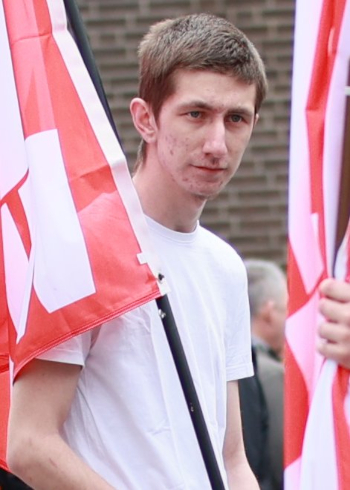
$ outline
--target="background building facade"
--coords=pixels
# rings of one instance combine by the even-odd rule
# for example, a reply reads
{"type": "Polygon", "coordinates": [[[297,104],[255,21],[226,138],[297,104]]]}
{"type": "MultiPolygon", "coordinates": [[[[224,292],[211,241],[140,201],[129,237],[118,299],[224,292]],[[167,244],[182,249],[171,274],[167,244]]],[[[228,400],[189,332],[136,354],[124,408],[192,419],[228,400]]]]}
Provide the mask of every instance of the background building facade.
{"type": "Polygon", "coordinates": [[[134,129],[129,111],[129,102],[137,93],[137,83],[138,79],[136,50],[139,42],[151,23],[170,17],[191,13],[211,12],[229,19],[248,35],[259,51],[266,65],[269,84],[268,96],[261,109],[259,122],[255,129],[252,140],[236,175],[220,196],[207,204],[201,220],[202,224],[232,243],[244,258],[253,257],[267,258],[277,261],[282,266],[286,265],[288,162],[290,103],[294,17],[295,0],[78,0],[104,86],[130,167],[132,168],[140,138],[134,129]]]}

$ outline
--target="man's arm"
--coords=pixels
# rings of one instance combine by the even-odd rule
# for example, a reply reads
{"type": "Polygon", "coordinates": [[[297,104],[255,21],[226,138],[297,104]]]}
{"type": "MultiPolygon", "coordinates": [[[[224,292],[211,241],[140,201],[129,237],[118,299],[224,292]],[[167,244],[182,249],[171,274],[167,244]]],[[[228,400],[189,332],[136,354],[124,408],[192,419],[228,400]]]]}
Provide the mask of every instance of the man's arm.
{"type": "Polygon", "coordinates": [[[32,360],[21,372],[14,384],[12,395],[8,441],[8,463],[11,471],[36,490],[69,490],[109,490],[113,488],[78,457],[69,447],[60,436],[60,430],[68,414],[76,388],[81,368],[77,365],[40,360],[32,360]]]}
{"type": "Polygon", "coordinates": [[[350,284],[343,281],[332,279],[326,279],[321,284],[319,289],[321,296],[319,309],[325,319],[319,327],[319,333],[321,340],[318,345],[318,351],[324,356],[335,361],[344,367],[350,370],[350,284]]]}
{"type": "Polygon", "coordinates": [[[230,381],[227,385],[227,423],[224,444],[223,454],[226,471],[228,476],[229,488],[237,490],[260,490],[255,477],[248,463],[245,453],[242,432],[242,428],[240,410],[238,385],[238,381],[230,381]]]}

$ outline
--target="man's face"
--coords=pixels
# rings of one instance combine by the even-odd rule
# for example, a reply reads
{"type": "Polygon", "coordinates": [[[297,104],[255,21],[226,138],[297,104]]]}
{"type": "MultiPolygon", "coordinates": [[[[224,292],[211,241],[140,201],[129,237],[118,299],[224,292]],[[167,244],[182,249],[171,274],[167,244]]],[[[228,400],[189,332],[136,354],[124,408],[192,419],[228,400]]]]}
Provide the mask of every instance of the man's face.
{"type": "Polygon", "coordinates": [[[254,107],[255,103],[256,89],[254,85],[248,85],[230,76],[206,71],[194,71],[180,70],[175,75],[175,92],[163,103],[156,126],[155,148],[160,172],[164,177],[168,191],[185,196],[191,195],[206,200],[218,194],[236,172],[251,135],[256,119],[254,107]]]}

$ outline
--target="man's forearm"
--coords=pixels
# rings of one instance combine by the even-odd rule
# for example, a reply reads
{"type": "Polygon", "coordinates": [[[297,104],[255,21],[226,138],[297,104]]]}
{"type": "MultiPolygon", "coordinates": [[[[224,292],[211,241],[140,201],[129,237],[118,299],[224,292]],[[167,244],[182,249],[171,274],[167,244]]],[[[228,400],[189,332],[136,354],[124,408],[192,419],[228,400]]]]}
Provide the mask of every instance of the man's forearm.
{"type": "Polygon", "coordinates": [[[36,490],[105,490],[110,490],[115,489],[108,483],[75,454],[60,437],[55,435],[33,440],[29,438],[23,447],[15,454],[10,455],[9,463],[12,472],[20,478],[32,488],[36,490]]]}
{"type": "Polygon", "coordinates": [[[259,486],[257,481],[247,461],[242,461],[241,463],[234,465],[227,465],[226,468],[228,480],[229,488],[231,490],[259,490],[259,486]]]}

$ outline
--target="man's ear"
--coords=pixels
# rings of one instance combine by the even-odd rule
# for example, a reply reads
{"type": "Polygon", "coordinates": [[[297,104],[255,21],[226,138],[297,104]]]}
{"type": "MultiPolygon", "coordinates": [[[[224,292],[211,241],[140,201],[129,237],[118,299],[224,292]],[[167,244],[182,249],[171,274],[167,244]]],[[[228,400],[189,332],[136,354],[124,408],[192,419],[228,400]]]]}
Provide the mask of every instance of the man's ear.
{"type": "Polygon", "coordinates": [[[272,300],[268,300],[262,307],[260,311],[260,315],[262,319],[263,319],[265,324],[271,324],[272,314],[273,316],[273,311],[275,306],[275,302],[272,300]]]}
{"type": "Polygon", "coordinates": [[[155,119],[151,110],[147,102],[140,98],[133,98],[130,104],[130,110],[133,120],[134,125],[144,141],[147,143],[151,143],[154,140],[156,132],[156,124],[155,119]]]}
{"type": "Polygon", "coordinates": [[[259,119],[259,113],[256,113],[254,119],[254,123],[253,128],[255,127],[259,119]]]}

